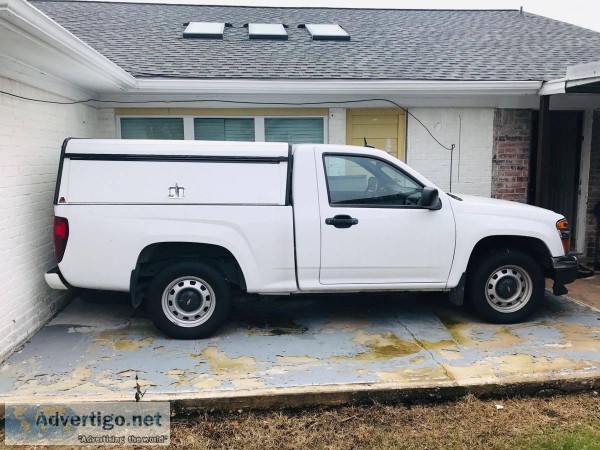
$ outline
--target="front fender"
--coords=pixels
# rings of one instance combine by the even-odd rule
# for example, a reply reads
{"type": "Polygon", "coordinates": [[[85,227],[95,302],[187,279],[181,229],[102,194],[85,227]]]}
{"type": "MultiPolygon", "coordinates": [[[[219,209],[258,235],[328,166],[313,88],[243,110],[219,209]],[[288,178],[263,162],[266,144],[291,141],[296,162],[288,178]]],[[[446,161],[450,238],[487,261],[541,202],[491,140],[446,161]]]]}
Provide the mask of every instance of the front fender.
{"type": "Polygon", "coordinates": [[[461,275],[466,272],[470,257],[477,244],[484,239],[492,237],[505,237],[509,239],[513,237],[533,238],[542,242],[548,250],[550,256],[555,257],[565,255],[556,227],[556,223],[553,219],[547,220],[540,220],[529,217],[520,217],[511,214],[503,215],[499,214],[465,213],[458,212],[455,217],[457,231],[455,255],[447,284],[447,288],[453,288],[458,285],[461,275]]]}

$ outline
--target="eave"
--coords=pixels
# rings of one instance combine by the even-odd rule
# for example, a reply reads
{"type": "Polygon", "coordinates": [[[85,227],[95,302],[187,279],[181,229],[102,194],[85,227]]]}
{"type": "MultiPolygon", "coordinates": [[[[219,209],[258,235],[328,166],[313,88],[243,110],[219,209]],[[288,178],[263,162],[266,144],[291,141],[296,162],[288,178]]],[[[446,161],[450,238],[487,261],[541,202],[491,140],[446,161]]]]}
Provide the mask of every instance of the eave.
{"type": "Polygon", "coordinates": [[[584,93],[591,94],[600,93],[600,61],[589,63],[576,65],[568,67],[564,78],[548,81],[544,83],[539,92],[540,95],[550,95],[570,93],[584,93]]]}
{"type": "Polygon", "coordinates": [[[136,87],[136,79],[30,4],[23,0],[0,0],[0,75],[26,82],[34,86],[76,99],[89,98],[90,94],[102,92],[117,92],[136,87]]]}

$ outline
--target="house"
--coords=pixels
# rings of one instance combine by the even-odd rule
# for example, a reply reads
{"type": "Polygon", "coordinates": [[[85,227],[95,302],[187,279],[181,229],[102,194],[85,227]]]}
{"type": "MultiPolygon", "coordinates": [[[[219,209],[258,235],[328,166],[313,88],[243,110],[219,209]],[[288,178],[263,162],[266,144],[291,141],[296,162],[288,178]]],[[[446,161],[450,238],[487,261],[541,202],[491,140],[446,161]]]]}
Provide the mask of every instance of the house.
{"type": "Polygon", "coordinates": [[[51,234],[52,197],[61,143],[67,137],[252,140],[374,145],[406,161],[444,189],[537,204],[563,213],[572,223],[574,248],[591,255],[596,225],[590,210],[600,199],[600,43],[599,33],[518,10],[400,10],[203,6],[37,0],[0,0],[0,235],[0,359],[40,327],[66,300],[46,288],[42,273],[53,265],[51,234]]]}

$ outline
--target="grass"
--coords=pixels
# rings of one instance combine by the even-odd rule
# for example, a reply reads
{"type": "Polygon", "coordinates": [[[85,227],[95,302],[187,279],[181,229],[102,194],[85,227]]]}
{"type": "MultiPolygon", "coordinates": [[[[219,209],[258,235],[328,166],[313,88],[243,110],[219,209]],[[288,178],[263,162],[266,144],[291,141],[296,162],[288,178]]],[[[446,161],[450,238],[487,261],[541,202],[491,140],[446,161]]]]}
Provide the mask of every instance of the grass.
{"type": "Polygon", "coordinates": [[[206,413],[184,417],[180,416],[172,420],[171,447],[181,449],[303,449],[443,449],[546,450],[600,450],[600,396],[590,392],[569,395],[539,398],[513,398],[502,400],[480,400],[471,396],[455,401],[433,404],[399,405],[374,405],[280,411],[237,411],[225,413],[206,413]]]}
{"type": "Polygon", "coordinates": [[[542,436],[537,435],[530,437],[525,437],[518,443],[518,447],[531,450],[596,450],[600,449],[600,434],[596,431],[585,428],[581,428],[573,431],[565,432],[557,432],[542,436]]]}

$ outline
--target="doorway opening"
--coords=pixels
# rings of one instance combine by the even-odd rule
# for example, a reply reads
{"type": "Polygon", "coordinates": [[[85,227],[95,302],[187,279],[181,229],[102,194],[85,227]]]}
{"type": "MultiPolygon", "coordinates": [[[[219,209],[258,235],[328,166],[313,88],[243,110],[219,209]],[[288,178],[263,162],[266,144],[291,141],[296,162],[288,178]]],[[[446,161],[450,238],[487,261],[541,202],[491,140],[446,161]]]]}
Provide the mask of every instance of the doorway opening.
{"type": "Polygon", "coordinates": [[[538,162],[538,137],[539,111],[534,111],[532,117],[532,134],[528,194],[528,203],[537,206],[549,209],[563,215],[568,221],[570,226],[572,248],[575,248],[577,223],[577,209],[580,187],[580,169],[583,117],[583,111],[548,111],[548,133],[545,146],[542,153],[540,185],[537,193],[536,181],[538,162]]]}

